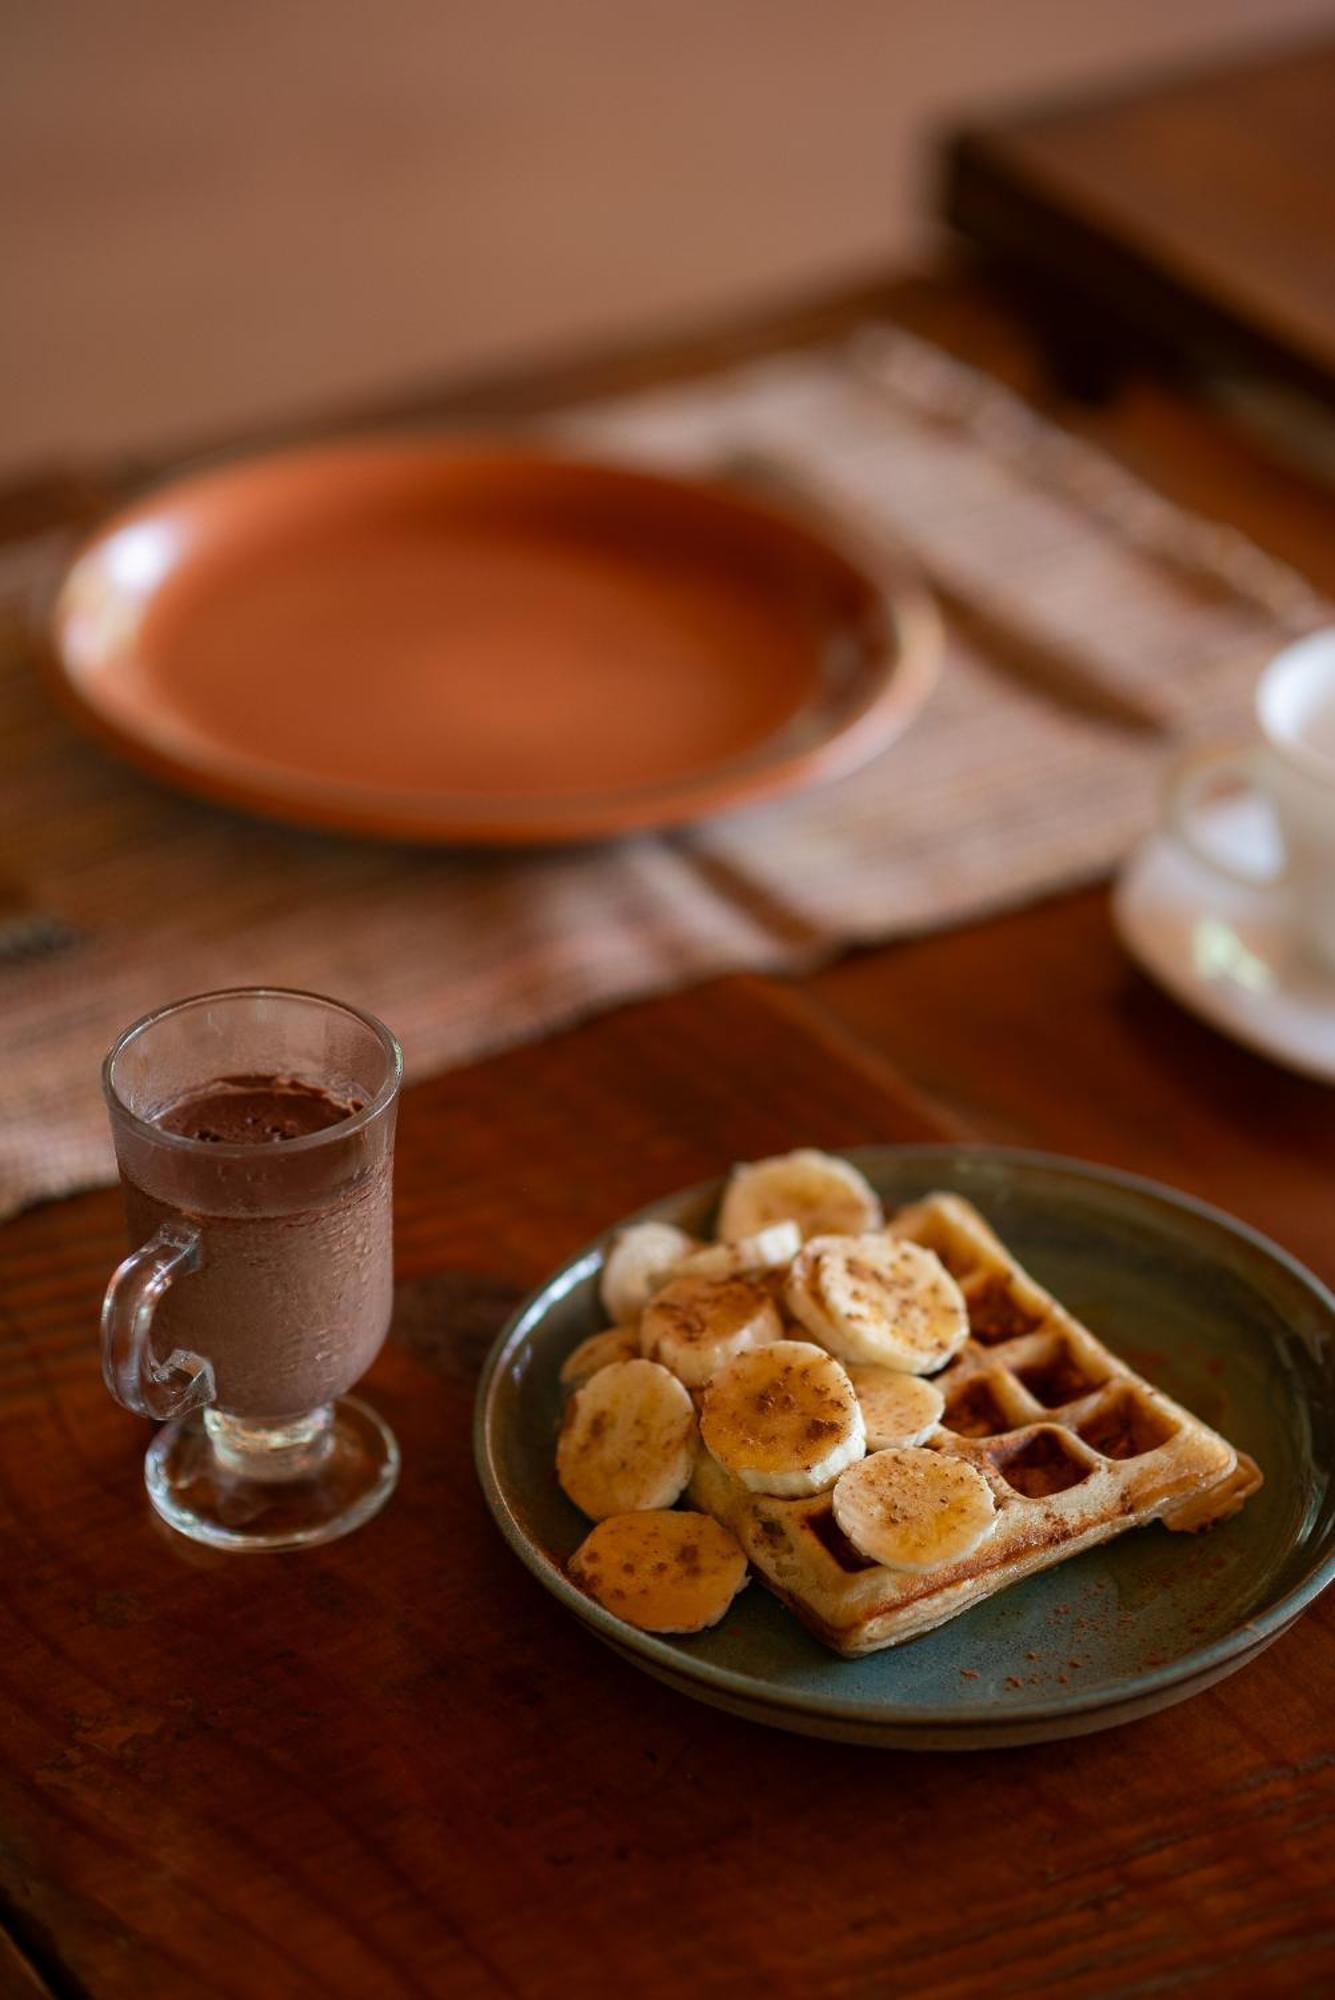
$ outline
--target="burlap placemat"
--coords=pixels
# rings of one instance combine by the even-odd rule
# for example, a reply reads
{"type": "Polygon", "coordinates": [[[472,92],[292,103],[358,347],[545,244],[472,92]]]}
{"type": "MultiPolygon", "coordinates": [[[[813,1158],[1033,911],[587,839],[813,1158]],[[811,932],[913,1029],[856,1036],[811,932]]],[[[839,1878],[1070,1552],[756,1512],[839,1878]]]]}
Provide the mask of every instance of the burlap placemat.
{"type": "Polygon", "coordinates": [[[265,982],[323,989],[375,1010],[398,1031],[415,1078],[612,1005],[730,969],[795,969],[845,945],[957,922],[1104,874],[1151,821],[1161,770],[1185,733],[1238,729],[1258,664],[1309,609],[1298,585],[1255,554],[1178,515],[1037,420],[996,387],[903,335],[881,329],[846,343],[571,414],[554,427],[565,444],[693,470],[757,452],[811,478],[861,526],[908,539],[960,592],[1018,614],[1155,707],[1162,730],[1133,732],[1057,701],[953,634],[938,692],[906,738],[854,778],[679,834],[543,856],[433,854],[281,831],[184,799],[147,783],[74,735],[37,679],[25,628],[59,551],[35,547],[10,555],[0,587],[9,605],[0,653],[0,864],[39,907],[72,925],[79,941],[58,956],[0,965],[0,1214],[113,1177],[98,1085],[99,1059],[120,1027],[163,1000],[213,986],[265,982]]]}

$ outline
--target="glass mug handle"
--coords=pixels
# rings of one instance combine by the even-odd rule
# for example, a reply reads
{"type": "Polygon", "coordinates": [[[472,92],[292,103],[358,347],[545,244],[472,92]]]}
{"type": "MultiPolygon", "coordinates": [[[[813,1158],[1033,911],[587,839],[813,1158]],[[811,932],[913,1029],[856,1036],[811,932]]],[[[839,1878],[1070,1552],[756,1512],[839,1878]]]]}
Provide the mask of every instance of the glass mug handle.
{"type": "Polygon", "coordinates": [[[153,1318],[158,1304],[175,1279],[200,1268],[200,1234],[182,1225],[163,1225],[149,1241],[133,1251],[119,1264],[107,1287],[102,1310],[102,1364],[104,1381],[114,1397],[130,1411],[158,1420],[173,1418],[214,1401],[215,1385],[212,1363],[197,1354],[177,1347],[163,1362],[155,1357],[152,1345],[153,1318]]]}

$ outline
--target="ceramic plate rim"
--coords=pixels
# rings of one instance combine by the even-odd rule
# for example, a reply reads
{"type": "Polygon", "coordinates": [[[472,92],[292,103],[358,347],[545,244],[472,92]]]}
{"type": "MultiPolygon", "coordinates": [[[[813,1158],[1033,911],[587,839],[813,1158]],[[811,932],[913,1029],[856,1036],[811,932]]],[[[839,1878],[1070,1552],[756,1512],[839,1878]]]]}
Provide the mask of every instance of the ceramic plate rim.
{"type": "Polygon", "coordinates": [[[73,720],[130,764],[181,791],[284,823],[380,839],[483,848],[564,844],[683,825],[850,774],[891,744],[923,709],[938,680],[944,641],[938,611],[925,587],[900,566],[874,575],[838,535],[749,491],[717,480],[579,451],[538,437],[474,432],[418,433],[365,434],[227,457],[161,479],[110,512],[64,561],[51,601],[42,651],[47,680],[73,720]],[[70,581],[117,535],[176,503],[233,479],[290,473],[305,466],[405,466],[434,461],[589,477],[732,512],[801,540],[883,607],[884,641],[866,657],[867,687],[850,713],[828,721],[814,741],[767,753],[762,746],[739,762],[722,761],[662,784],[581,793],[531,806],[523,794],[407,793],[275,770],[230,754],[213,762],[127,720],[89,690],[87,670],[65,656],[70,581]]]}
{"type": "MultiPolygon", "coordinates": [[[[751,1675],[693,1657],[659,1637],[628,1626],[580,1591],[556,1564],[529,1540],[513,1513],[491,1463],[490,1442],[496,1390],[511,1350],[522,1345],[547,1308],[595,1271],[604,1245],[617,1229],[718,1195],[725,1177],[716,1176],[665,1196],[618,1220],[557,1267],[515,1310],[488,1352],[475,1399],[473,1429],[474,1461],[490,1513],[511,1549],[560,1603],[624,1654],[642,1654],[682,1677],[783,1710],[908,1733],[915,1727],[973,1729],[1007,1721],[994,1705],[966,1718],[956,1706],[903,1709],[799,1690],[776,1691],[751,1675]]],[[[1039,1150],[948,1142],[840,1148],[841,1155],[865,1167],[892,1155],[905,1159],[968,1159],[1061,1173],[1096,1184],[1117,1186],[1205,1221],[1278,1263],[1322,1306],[1335,1327],[1335,1295],[1293,1255],[1262,1233],[1216,1206],[1142,1175],[1039,1150]]],[[[1278,1637],[1335,1578],[1335,1548],[1331,1548],[1280,1598],[1252,1620],[1167,1664],[1125,1678],[1095,1700],[1075,1694],[1035,1701],[1010,1721],[1038,1726],[1117,1707],[1188,1681],[1253,1649],[1267,1636],[1278,1637]]]]}

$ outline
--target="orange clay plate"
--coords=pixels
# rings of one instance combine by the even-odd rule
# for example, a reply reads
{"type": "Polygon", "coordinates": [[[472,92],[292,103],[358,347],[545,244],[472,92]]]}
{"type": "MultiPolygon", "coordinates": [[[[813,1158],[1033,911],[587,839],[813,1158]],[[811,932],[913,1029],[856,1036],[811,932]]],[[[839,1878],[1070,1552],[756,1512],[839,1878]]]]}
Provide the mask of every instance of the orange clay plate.
{"type": "Polygon", "coordinates": [[[807,526],[722,489],[514,449],[376,441],[254,459],[165,487],[112,520],[74,561],[54,609],[55,664],[67,698],[99,736],[147,771],[218,800],[306,824],[396,838],[492,844],[581,839],[685,822],[855,768],[902,729],[930,690],[937,654],[934,618],[923,598],[874,580],[807,526]]]}

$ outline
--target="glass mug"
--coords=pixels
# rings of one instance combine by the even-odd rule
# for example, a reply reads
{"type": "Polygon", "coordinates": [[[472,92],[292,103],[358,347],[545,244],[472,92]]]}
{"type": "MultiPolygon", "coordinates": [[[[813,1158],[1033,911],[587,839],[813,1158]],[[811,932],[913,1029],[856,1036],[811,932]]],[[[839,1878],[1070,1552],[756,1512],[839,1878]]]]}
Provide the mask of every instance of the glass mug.
{"type": "Polygon", "coordinates": [[[109,1281],[102,1314],[103,1374],[112,1395],[131,1411],[165,1421],[146,1453],[146,1482],[153,1506],[176,1530],[215,1547],[273,1549],[321,1543],[352,1530],[378,1510],[395,1486],[400,1456],[391,1431],[363,1402],[346,1394],[379,1352],[389,1327],[392,1298],[392,1148],[403,1064],[398,1042],[375,1017],[315,994],[257,987],[204,994],[165,1007],[128,1027],[105,1059],[103,1077],[133,1248],[109,1281]],[[280,1123],[263,1124],[264,1108],[286,1101],[319,1127],[279,1138],[280,1123]],[[214,1085],[218,1131],[179,1107],[201,1103],[214,1085]]]}

